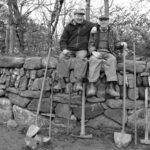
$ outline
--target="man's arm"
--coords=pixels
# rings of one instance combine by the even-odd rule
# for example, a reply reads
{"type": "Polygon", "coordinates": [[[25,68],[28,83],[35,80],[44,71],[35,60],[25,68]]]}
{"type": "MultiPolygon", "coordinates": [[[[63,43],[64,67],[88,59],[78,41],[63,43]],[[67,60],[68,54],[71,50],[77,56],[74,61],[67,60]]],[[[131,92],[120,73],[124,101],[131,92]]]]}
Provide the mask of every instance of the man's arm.
{"type": "Polygon", "coordinates": [[[88,49],[90,53],[91,53],[96,50],[96,39],[95,41],[96,37],[95,37],[97,32],[97,28],[95,27],[94,26],[91,30],[90,35],[88,46],[88,49]]]}
{"type": "Polygon", "coordinates": [[[68,26],[66,26],[62,34],[60,41],[60,47],[62,51],[67,49],[67,44],[69,39],[69,35],[68,26]]]}

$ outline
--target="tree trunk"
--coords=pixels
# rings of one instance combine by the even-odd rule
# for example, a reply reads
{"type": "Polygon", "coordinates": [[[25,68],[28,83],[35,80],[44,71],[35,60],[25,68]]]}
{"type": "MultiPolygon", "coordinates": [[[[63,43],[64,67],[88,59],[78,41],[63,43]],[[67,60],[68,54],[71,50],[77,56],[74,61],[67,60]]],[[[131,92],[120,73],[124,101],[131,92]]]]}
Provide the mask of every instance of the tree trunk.
{"type": "Polygon", "coordinates": [[[12,25],[10,25],[10,29],[9,40],[10,40],[9,45],[9,54],[12,54],[14,51],[14,40],[15,42],[14,37],[14,26],[12,25]]]}
{"type": "Polygon", "coordinates": [[[109,0],[104,0],[105,10],[105,14],[108,18],[109,16],[109,0]]]}
{"type": "Polygon", "coordinates": [[[10,27],[8,23],[7,23],[6,27],[6,31],[5,44],[6,48],[5,49],[5,53],[7,53],[8,55],[9,51],[9,41],[10,27]]]}
{"type": "Polygon", "coordinates": [[[90,4],[91,0],[86,0],[86,20],[90,20],[90,4]]]}

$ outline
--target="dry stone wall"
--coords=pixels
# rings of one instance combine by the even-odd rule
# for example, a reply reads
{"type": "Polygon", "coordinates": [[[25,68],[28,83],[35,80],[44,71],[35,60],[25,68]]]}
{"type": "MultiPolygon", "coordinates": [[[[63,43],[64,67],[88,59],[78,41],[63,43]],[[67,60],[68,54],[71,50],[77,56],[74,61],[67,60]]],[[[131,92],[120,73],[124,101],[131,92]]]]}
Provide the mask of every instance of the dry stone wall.
{"type": "MultiPolygon", "coordinates": [[[[47,58],[37,57],[30,57],[26,58],[20,57],[15,57],[1,56],[0,59],[0,122],[6,122],[10,119],[14,119],[18,124],[25,125],[29,125],[35,122],[35,117],[43,79],[47,58]]],[[[120,99],[115,99],[106,94],[106,88],[105,77],[103,73],[102,73],[98,82],[96,83],[97,91],[96,95],[90,98],[86,98],[85,113],[86,125],[93,128],[98,129],[102,127],[120,128],[122,123],[123,89],[123,63],[118,63],[117,71],[118,79],[118,83],[115,88],[120,91],[120,99]]],[[[70,116],[71,122],[71,127],[73,127],[80,121],[81,117],[81,92],[77,93],[73,91],[71,95],[71,110],[68,105],[69,101],[68,87],[69,83],[66,83],[66,87],[64,91],[56,92],[54,90],[53,102],[54,100],[52,111],[53,125],[64,127],[66,127],[67,123],[67,120],[70,116]]],[[[137,73],[136,78],[137,85],[136,89],[136,93],[137,103],[136,101],[138,127],[144,129],[144,92],[145,86],[148,86],[148,78],[146,73],[144,72],[149,70],[150,64],[149,62],[141,61],[136,61],[136,69],[137,73]]],[[[39,126],[48,125],[49,121],[50,103],[50,98],[52,82],[52,76],[56,71],[57,59],[52,57],[49,62],[47,75],[44,90],[40,112],[38,119],[39,126]]],[[[132,129],[134,126],[134,85],[133,64],[133,60],[127,60],[126,64],[127,78],[127,98],[126,115],[127,113],[126,121],[126,125],[132,129]]],[[[149,119],[150,117],[150,108],[149,110],[149,119]]]]}

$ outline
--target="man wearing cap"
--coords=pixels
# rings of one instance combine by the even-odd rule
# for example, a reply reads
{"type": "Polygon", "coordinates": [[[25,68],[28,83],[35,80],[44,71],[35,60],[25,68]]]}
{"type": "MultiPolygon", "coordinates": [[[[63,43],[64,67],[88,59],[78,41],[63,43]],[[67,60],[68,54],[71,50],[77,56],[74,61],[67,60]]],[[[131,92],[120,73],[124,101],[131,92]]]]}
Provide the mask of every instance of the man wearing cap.
{"type": "Polygon", "coordinates": [[[126,46],[128,45],[124,42],[120,42],[120,40],[117,33],[109,24],[109,18],[106,16],[101,16],[99,19],[99,23],[94,27],[92,29],[90,34],[89,47],[89,51],[91,54],[91,56],[89,62],[89,69],[88,78],[90,85],[88,90],[87,91],[87,96],[92,96],[96,94],[96,88],[94,85],[94,83],[96,83],[100,75],[100,73],[102,66],[103,66],[106,77],[107,83],[108,86],[106,91],[107,91],[108,94],[114,97],[120,97],[119,92],[116,91],[114,86],[117,80],[116,69],[116,65],[117,63],[115,55],[115,50],[123,49],[124,46],[126,46]]]}
{"type": "Polygon", "coordinates": [[[76,83],[75,90],[78,91],[82,90],[82,81],[85,76],[87,67],[87,62],[85,58],[86,58],[88,49],[88,44],[90,33],[91,28],[95,25],[94,24],[88,21],[84,20],[84,17],[85,13],[84,9],[79,8],[74,11],[74,17],[70,23],[66,26],[61,37],[60,42],[60,47],[62,51],[59,57],[59,61],[57,67],[57,72],[59,77],[58,84],[53,88],[55,89],[59,89],[63,88],[61,83],[63,82],[64,78],[70,78],[71,75],[72,82],[74,82],[76,83]],[[70,70],[70,69],[74,70],[73,71],[72,70],[70,75],[70,70]]]}

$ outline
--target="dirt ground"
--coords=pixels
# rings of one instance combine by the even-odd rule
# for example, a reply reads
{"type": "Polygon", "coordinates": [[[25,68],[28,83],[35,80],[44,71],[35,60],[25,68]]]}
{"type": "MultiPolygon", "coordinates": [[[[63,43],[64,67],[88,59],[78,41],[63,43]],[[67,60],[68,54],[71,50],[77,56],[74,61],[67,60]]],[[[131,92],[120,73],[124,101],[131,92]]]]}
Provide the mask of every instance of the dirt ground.
{"type": "MultiPolygon", "coordinates": [[[[101,131],[96,131],[97,134],[94,135],[94,138],[90,139],[83,139],[75,138],[65,135],[67,134],[58,133],[54,135],[52,135],[52,139],[50,143],[47,144],[37,148],[36,150],[119,150],[115,145],[113,139],[113,133],[101,131]]],[[[19,127],[16,129],[9,129],[4,126],[0,125],[0,150],[30,150],[25,148],[25,144],[24,140],[26,131],[25,128],[21,127],[19,127]]],[[[150,146],[141,145],[139,144],[135,146],[133,142],[126,148],[122,149],[123,150],[150,150],[150,146]]]]}

